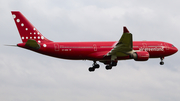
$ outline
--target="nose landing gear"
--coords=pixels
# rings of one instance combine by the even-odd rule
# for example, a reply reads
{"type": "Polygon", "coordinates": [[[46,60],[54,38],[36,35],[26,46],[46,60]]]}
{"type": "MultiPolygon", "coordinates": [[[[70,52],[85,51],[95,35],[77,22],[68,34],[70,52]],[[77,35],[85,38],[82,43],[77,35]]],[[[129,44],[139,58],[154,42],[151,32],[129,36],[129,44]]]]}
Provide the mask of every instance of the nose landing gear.
{"type": "Polygon", "coordinates": [[[165,58],[163,57],[159,58],[161,59],[160,65],[164,65],[163,59],[165,58]]]}

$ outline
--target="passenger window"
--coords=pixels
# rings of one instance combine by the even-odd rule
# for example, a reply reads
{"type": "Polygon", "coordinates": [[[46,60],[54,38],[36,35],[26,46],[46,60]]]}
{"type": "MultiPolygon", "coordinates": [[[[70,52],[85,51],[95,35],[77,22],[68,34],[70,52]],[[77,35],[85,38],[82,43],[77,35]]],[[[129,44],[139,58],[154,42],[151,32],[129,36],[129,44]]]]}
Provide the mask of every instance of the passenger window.
{"type": "Polygon", "coordinates": [[[173,44],[172,47],[175,47],[173,44]]]}

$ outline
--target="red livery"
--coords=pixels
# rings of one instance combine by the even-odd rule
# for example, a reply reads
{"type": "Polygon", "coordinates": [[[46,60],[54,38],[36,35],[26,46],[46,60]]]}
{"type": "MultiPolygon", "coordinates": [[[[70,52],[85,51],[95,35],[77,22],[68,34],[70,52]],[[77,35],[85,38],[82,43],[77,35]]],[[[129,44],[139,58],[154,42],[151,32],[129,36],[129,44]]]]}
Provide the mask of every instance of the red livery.
{"type": "Polygon", "coordinates": [[[123,34],[120,39],[119,41],[103,42],[54,42],[44,37],[19,11],[12,11],[12,14],[16,25],[20,35],[20,37],[23,43],[21,43],[17,44],[17,46],[37,52],[43,54],[59,58],[77,60],[91,60],[93,61],[93,65],[89,69],[90,73],[91,72],[100,67],[95,61],[99,61],[105,64],[107,70],[112,69],[112,67],[117,65],[118,60],[134,59],[136,61],[146,61],[150,58],[160,58],[161,60],[160,64],[163,65],[164,63],[163,61],[164,57],[171,55],[177,52],[178,50],[175,46],[169,43],[160,41],[133,41],[133,39],[132,35],[125,26],[124,28],[123,26],[123,34]]]}

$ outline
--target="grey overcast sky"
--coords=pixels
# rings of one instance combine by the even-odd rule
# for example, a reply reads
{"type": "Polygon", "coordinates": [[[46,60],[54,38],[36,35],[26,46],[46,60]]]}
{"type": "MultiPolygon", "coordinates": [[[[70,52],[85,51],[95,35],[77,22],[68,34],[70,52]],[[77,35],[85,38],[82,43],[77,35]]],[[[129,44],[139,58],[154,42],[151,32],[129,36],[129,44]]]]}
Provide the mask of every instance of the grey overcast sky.
{"type": "Polygon", "coordinates": [[[109,71],[105,70],[104,65],[100,64],[101,68],[92,73],[88,73],[88,68],[92,65],[92,61],[77,61],[58,59],[39,54],[23,49],[15,47],[7,47],[3,44],[14,44],[21,43],[20,37],[14,22],[10,10],[16,10],[21,11],[42,34],[49,39],[55,41],[118,41],[122,34],[122,27],[126,26],[133,35],[133,40],[137,41],[146,40],[155,40],[168,42],[173,44],[180,49],[180,9],[180,0],[97,0],[0,0],[0,99],[3,101],[180,101],[180,67],[179,62],[180,56],[179,52],[169,57],[165,58],[165,66],[159,66],[160,59],[151,59],[146,62],[136,62],[133,60],[119,61],[118,66],[109,71]]]}

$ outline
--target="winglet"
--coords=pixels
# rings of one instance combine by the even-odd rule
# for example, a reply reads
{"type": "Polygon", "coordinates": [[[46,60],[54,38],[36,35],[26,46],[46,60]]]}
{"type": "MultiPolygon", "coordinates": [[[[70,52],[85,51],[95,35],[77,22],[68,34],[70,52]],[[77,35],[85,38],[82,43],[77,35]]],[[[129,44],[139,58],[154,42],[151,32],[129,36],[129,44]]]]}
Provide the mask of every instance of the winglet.
{"type": "Polygon", "coordinates": [[[123,33],[129,33],[128,29],[124,26],[123,29],[123,33]]]}

